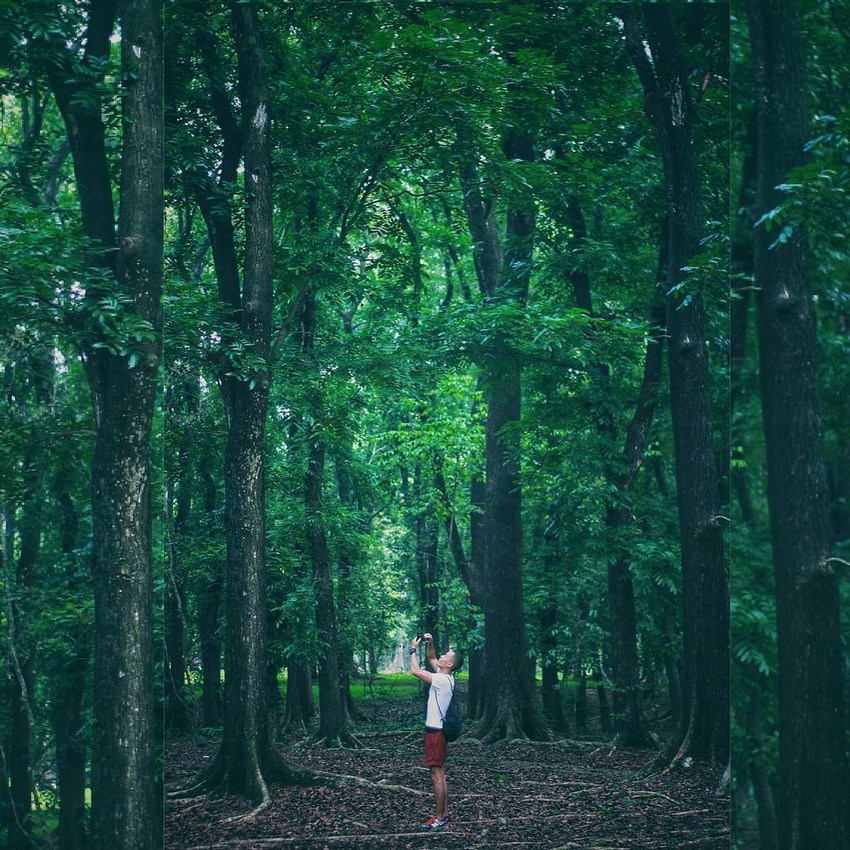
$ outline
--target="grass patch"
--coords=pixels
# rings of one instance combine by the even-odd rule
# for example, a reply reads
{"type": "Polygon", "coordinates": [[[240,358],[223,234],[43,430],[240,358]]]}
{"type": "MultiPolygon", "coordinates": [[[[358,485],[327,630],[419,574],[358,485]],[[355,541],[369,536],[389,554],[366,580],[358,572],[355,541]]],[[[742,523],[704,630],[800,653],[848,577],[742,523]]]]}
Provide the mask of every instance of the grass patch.
{"type": "Polygon", "coordinates": [[[408,673],[402,672],[400,673],[386,673],[370,677],[365,675],[358,679],[351,681],[351,689],[352,698],[356,701],[363,701],[373,699],[393,699],[404,700],[414,697],[419,691],[420,681],[408,673]]]}

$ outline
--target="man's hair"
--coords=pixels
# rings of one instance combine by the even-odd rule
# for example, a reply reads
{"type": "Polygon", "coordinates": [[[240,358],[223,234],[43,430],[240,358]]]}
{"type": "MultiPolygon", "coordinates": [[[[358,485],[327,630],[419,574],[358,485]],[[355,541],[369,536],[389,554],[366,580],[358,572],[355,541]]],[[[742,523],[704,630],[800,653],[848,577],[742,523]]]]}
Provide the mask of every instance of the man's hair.
{"type": "Polygon", "coordinates": [[[461,668],[464,662],[464,656],[459,650],[453,650],[454,660],[452,670],[452,672],[461,668]]]}

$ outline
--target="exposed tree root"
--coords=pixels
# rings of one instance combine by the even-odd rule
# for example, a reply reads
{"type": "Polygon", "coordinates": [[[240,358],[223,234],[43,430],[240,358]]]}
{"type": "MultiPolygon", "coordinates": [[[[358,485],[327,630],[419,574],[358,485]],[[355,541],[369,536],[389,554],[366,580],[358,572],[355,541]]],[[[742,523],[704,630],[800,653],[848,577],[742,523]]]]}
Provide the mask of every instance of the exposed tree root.
{"type": "Polygon", "coordinates": [[[470,731],[471,736],[479,740],[484,746],[503,741],[519,741],[552,742],[555,737],[545,720],[541,710],[533,706],[526,713],[522,713],[518,708],[502,702],[498,707],[485,712],[470,731]]]}
{"type": "Polygon", "coordinates": [[[351,732],[345,730],[334,736],[323,736],[319,730],[310,740],[310,745],[315,746],[321,744],[328,748],[340,748],[361,749],[363,745],[351,732]]]}
{"type": "Polygon", "coordinates": [[[200,796],[208,793],[217,785],[222,759],[220,749],[214,761],[186,782],[176,783],[167,789],[167,799],[186,799],[200,796]]]}
{"type": "Polygon", "coordinates": [[[566,738],[557,738],[553,740],[533,740],[534,746],[544,746],[560,748],[567,750],[591,750],[598,747],[599,741],[588,741],[566,738]]]}
{"type": "Polygon", "coordinates": [[[358,732],[357,739],[368,738],[380,738],[393,737],[397,736],[406,739],[411,738],[422,733],[418,729],[416,730],[401,730],[382,732],[358,732]]]}
{"type": "Polygon", "coordinates": [[[351,784],[363,787],[396,791],[414,794],[418,796],[430,796],[430,792],[426,794],[426,792],[408,787],[388,783],[381,781],[376,782],[352,775],[317,771],[312,771],[316,776],[327,780],[326,784],[338,787],[351,784]]]}
{"type": "Polygon", "coordinates": [[[231,817],[224,820],[224,823],[245,823],[251,821],[264,812],[271,808],[271,795],[266,782],[258,765],[255,771],[255,778],[261,790],[261,799],[258,805],[252,810],[246,814],[231,817]]]}
{"type": "Polygon", "coordinates": [[[308,730],[302,717],[294,722],[290,717],[286,717],[278,733],[278,737],[283,737],[287,735],[298,736],[302,736],[306,737],[308,734],[308,730]]]}

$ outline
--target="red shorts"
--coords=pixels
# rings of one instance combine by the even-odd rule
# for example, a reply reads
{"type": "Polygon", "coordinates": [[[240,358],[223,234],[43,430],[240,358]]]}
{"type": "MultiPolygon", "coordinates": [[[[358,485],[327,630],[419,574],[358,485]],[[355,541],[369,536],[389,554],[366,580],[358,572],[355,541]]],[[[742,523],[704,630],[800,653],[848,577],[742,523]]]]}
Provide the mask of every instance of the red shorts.
{"type": "Polygon", "coordinates": [[[444,766],[447,754],[447,745],[445,737],[442,731],[425,731],[425,764],[429,767],[440,767],[444,766]]]}

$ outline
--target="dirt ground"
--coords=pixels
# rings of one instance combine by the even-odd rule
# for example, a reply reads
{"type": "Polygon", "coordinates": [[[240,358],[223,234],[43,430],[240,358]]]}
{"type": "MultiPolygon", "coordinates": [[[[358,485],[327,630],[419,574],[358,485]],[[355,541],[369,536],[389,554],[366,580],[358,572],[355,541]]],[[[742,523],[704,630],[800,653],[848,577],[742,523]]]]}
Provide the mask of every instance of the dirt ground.
{"type": "MultiPolygon", "coordinates": [[[[239,797],[169,801],[166,811],[166,850],[292,848],[340,850],[423,848],[436,845],[447,850],[513,848],[607,850],[714,849],[729,848],[729,798],[716,796],[721,770],[697,762],[664,775],[643,776],[652,753],[615,749],[606,741],[540,743],[504,742],[488,747],[464,739],[451,745],[447,767],[452,823],[446,830],[432,834],[418,831],[419,824],[434,812],[429,772],[422,762],[422,733],[416,727],[414,706],[389,702],[376,713],[383,720],[399,712],[410,716],[409,731],[369,732],[369,724],[358,725],[362,749],[329,749],[292,738],[281,742],[280,749],[292,763],[369,780],[372,786],[314,787],[274,787],[272,808],[248,821],[227,822],[252,810],[250,802],[239,797]]],[[[166,782],[188,779],[214,757],[218,743],[201,738],[184,738],[169,742],[166,751],[166,782]]]]}

